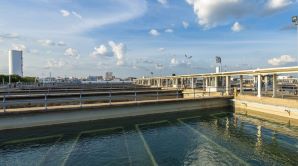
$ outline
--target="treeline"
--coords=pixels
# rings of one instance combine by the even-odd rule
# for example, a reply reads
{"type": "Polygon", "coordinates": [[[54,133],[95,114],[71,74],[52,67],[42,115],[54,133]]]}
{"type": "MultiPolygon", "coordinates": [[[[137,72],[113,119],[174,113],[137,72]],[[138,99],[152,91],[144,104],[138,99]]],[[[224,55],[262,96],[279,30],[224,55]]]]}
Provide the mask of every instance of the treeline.
{"type": "MultiPolygon", "coordinates": [[[[11,83],[15,83],[19,82],[26,83],[33,83],[37,82],[37,78],[35,77],[23,77],[16,75],[11,75],[11,83]]],[[[0,75],[0,80],[1,84],[2,82],[7,83],[9,82],[9,75],[0,75]]]]}

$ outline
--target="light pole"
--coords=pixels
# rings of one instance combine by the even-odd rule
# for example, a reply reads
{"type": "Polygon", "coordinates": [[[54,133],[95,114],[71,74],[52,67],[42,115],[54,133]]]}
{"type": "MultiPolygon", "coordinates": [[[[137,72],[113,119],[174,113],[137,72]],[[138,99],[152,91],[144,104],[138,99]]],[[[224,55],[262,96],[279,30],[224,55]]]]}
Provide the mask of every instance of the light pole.
{"type": "MultiPolygon", "coordinates": [[[[296,31],[297,37],[297,58],[298,56],[298,16],[293,16],[292,18],[292,22],[294,25],[295,27],[296,25],[297,33],[296,31]]],[[[297,61],[297,63],[298,63],[298,62],[297,61]]]]}

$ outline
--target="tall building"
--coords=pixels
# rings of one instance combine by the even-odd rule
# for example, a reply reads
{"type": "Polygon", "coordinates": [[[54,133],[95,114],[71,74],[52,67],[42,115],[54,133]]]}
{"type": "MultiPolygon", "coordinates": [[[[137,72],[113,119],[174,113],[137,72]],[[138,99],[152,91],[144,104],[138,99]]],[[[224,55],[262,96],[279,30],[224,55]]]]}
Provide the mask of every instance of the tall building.
{"type": "Polygon", "coordinates": [[[16,75],[23,76],[23,52],[20,50],[9,50],[9,75],[16,75]]]}
{"type": "Polygon", "coordinates": [[[114,76],[113,78],[113,72],[106,72],[105,79],[106,80],[108,81],[113,80],[114,76]]]}

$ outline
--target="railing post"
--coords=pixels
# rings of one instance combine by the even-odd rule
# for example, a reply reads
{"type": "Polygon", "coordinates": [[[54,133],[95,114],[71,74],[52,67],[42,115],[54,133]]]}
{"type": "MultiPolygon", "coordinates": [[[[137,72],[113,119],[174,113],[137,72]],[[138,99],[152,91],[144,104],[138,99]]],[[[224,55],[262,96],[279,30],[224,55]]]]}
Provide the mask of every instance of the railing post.
{"type": "Polygon", "coordinates": [[[137,94],[135,89],[134,96],[134,101],[137,102],[137,94]]]}
{"type": "Polygon", "coordinates": [[[80,107],[82,110],[82,91],[80,91],[80,107]]]}
{"type": "Polygon", "coordinates": [[[6,97],[4,93],[3,100],[3,112],[6,112],[6,104],[5,106],[6,102],[5,104],[6,97]]]}
{"type": "Polygon", "coordinates": [[[209,86],[209,92],[208,90],[209,94],[208,92],[209,96],[211,95],[210,88],[209,86]]]}
{"type": "Polygon", "coordinates": [[[176,90],[176,99],[178,99],[178,87],[176,90]]]}
{"type": "Polygon", "coordinates": [[[44,105],[45,107],[45,111],[47,111],[47,94],[45,94],[45,101],[44,105]]]}
{"type": "Polygon", "coordinates": [[[157,102],[159,99],[159,91],[157,91],[157,102]]]}
{"type": "Polygon", "coordinates": [[[110,89],[109,98],[109,104],[111,105],[112,100],[112,96],[111,91],[110,89]]]}
{"type": "Polygon", "coordinates": [[[193,90],[194,94],[193,92],[194,96],[194,99],[196,99],[195,87],[193,90]]]}

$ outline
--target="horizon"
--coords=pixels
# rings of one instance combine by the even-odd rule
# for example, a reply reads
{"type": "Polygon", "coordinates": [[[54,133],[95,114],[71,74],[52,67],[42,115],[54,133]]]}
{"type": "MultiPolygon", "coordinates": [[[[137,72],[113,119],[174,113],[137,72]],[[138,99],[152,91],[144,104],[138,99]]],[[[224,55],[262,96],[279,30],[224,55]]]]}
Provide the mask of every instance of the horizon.
{"type": "Polygon", "coordinates": [[[276,0],[254,1],[234,0],[211,2],[207,0],[185,0],[181,1],[165,0],[118,0],[110,1],[106,0],[100,1],[88,0],[84,1],[76,0],[53,1],[47,0],[30,0],[26,1],[18,0],[13,1],[3,0],[0,4],[0,74],[8,74],[8,49],[15,49],[23,50],[24,75],[42,77],[50,74],[56,77],[82,77],[102,75],[109,71],[119,78],[149,76],[152,71],[156,76],[176,74],[215,73],[215,57],[220,56],[223,61],[223,70],[231,71],[261,68],[269,68],[293,66],[298,66],[298,31],[291,21],[291,17],[298,15],[298,2],[294,0],[276,0]]]}

